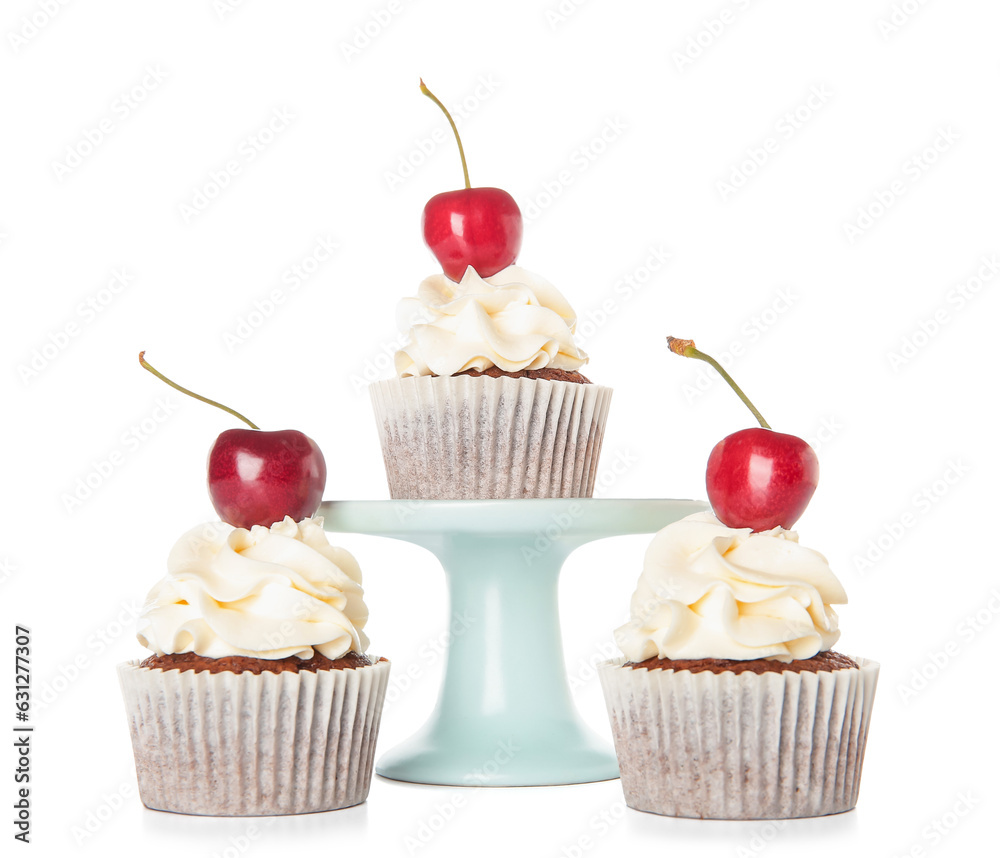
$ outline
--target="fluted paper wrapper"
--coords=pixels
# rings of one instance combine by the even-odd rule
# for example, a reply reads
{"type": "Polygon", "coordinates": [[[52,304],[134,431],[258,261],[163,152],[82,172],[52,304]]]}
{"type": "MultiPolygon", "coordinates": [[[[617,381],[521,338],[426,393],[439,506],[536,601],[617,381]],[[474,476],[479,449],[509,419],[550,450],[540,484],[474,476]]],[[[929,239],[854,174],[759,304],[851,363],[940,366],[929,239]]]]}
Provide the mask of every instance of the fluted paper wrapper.
{"type": "Polygon", "coordinates": [[[129,721],[140,795],[144,805],[153,809],[209,816],[247,816],[296,814],[331,810],[359,804],[366,799],[370,784],[377,734],[390,666],[387,661],[353,669],[271,673],[218,673],[141,668],[135,660],[117,666],[129,721]]]}
{"type": "Polygon", "coordinates": [[[593,494],[597,468],[612,389],[598,385],[540,379],[478,376],[433,377],[425,376],[373,382],[370,391],[380,436],[390,493],[393,499],[469,499],[589,497],[593,494]]]}
{"type": "Polygon", "coordinates": [[[811,817],[849,811],[857,802],[862,765],[879,668],[878,662],[854,657],[860,667],[814,673],[712,673],[624,667],[622,658],[600,664],[599,673],[611,722],[626,803],[634,809],[678,817],[721,819],[765,819],[811,817]]]}

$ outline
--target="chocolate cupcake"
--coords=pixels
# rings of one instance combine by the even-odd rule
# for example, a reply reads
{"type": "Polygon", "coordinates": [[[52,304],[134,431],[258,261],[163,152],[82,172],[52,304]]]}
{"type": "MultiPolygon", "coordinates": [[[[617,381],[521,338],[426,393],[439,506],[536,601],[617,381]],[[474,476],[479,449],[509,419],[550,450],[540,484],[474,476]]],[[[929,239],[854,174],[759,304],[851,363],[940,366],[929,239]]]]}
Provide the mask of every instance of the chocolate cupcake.
{"type": "Polygon", "coordinates": [[[840,635],[834,605],[848,601],[842,587],[821,554],[799,545],[797,534],[779,527],[763,532],[724,527],[711,513],[698,513],[664,528],[652,539],[631,605],[631,619],[614,633],[625,656],[602,664],[599,671],[615,739],[626,803],[636,809],[672,816],[721,819],[758,819],[818,816],[850,810],[856,805],[879,664],[831,651],[840,635]]]}
{"type": "Polygon", "coordinates": [[[422,281],[416,298],[402,300],[398,320],[410,338],[395,358],[397,378],[373,383],[371,391],[391,497],[425,499],[591,497],[612,389],[594,384],[579,372],[589,358],[574,342],[575,312],[551,284],[513,264],[485,280],[470,267],[459,283],[440,273],[422,281]]]}
{"type": "Polygon", "coordinates": [[[151,590],[139,620],[137,639],[155,655],[119,665],[118,672],[128,714],[141,800],[149,808],[191,814],[221,816],[279,815],[330,810],[362,803],[368,794],[379,722],[389,671],[389,661],[366,654],[368,640],[363,631],[367,619],[358,564],[348,551],[329,545],[319,517],[296,522],[288,518],[269,527],[233,528],[220,522],[196,528],[179,539],[168,559],[168,574],[151,590]]]}

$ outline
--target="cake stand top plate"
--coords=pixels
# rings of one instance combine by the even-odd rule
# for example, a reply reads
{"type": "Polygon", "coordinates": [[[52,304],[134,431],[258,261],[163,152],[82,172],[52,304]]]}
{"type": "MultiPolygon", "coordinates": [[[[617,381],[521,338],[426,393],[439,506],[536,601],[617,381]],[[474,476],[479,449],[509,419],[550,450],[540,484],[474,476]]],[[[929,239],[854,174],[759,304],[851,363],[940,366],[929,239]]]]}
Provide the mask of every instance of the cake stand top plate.
{"type": "Polygon", "coordinates": [[[553,499],[449,500],[391,500],[325,501],[317,514],[324,516],[324,526],[327,531],[379,535],[405,539],[412,536],[434,532],[463,533],[480,536],[534,533],[554,525],[561,535],[570,536],[586,535],[592,539],[608,536],[652,533],[681,518],[708,508],[706,502],[686,499],[624,499],[561,498],[553,499]]]}

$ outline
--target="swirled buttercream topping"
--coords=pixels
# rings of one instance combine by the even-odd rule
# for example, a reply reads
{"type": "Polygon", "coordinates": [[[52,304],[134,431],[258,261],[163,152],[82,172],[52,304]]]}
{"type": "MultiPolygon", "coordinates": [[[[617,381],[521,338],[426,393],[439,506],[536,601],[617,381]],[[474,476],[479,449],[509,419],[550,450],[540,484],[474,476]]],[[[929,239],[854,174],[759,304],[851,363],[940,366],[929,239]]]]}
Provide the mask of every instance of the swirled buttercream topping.
{"type": "Polygon", "coordinates": [[[577,316],[564,297],[547,281],[517,266],[510,266],[484,280],[470,266],[458,284],[443,274],[428,277],[421,283],[416,297],[404,299],[399,304],[398,321],[401,329],[408,333],[408,341],[395,355],[396,372],[400,377],[428,375],[449,376],[468,370],[484,370],[494,366],[506,372],[547,368],[575,371],[588,362],[588,356],[573,342],[577,316]]]}
{"type": "Polygon", "coordinates": [[[691,515],[660,530],[649,545],[638,584],[632,598],[630,620],[615,631],[615,640],[631,663],[651,659],[746,659],[773,658],[784,662],[812,657],[818,652],[830,649],[839,637],[838,618],[831,605],[847,603],[846,593],[822,554],[798,544],[798,533],[778,527],[764,532],[725,527],[710,511],[691,515]]]}
{"type": "Polygon", "coordinates": [[[362,598],[361,571],[352,554],[329,543],[319,517],[296,522],[287,517],[269,527],[235,528],[219,522],[198,526],[182,536],[169,553],[167,574],[151,589],[138,621],[138,642],[159,654],[193,652],[213,658],[237,655],[268,659],[291,657],[310,658],[315,650],[332,659],[351,651],[364,652],[369,642],[362,630],[369,614],[362,598]]]}

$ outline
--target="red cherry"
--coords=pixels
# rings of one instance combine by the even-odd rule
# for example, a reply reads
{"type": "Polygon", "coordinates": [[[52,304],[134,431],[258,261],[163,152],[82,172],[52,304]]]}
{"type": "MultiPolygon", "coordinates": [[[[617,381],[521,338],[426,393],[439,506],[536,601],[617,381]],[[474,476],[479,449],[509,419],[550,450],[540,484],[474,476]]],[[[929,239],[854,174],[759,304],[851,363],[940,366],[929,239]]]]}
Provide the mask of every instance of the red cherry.
{"type": "Polygon", "coordinates": [[[709,457],[706,475],[708,497],[717,516],[725,525],[735,528],[748,527],[755,531],[769,530],[777,526],[790,529],[801,516],[815,492],[819,475],[819,463],[814,450],[800,437],[755,427],[738,431],[726,437],[714,447],[709,457]]]}
{"type": "Polygon", "coordinates": [[[715,514],[723,524],[733,528],[750,527],[755,531],[768,530],[778,526],[788,529],[799,519],[814,494],[818,482],[819,468],[817,456],[807,443],[796,436],[774,432],[729,374],[714,358],[698,350],[692,340],[667,337],[672,353],[708,362],[733,389],[758,420],[760,428],[744,429],[726,437],[713,448],[709,458],[706,475],[707,492],[715,514]]]}
{"type": "Polygon", "coordinates": [[[516,261],[522,242],[523,224],[521,212],[512,196],[499,188],[483,187],[444,192],[432,197],[425,206],[422,219],[422,228],[425,241],[439,261],[445,274],[453,280],[460,281],[469,265],[483,278],[490,277],[516,261]]]}
{"type": "Polygon", "coordinates": [[[249,429],[229,429],[219,435],[210,451],[208,461],[208,485],[211,501],[221,519],[236,527],[250,528],[254,525],[270,526],[288,515],[297,521],[314,515],[321,502],[327,475],[325,460],[317,444],[298,430],[263,431],[239,412],[187,389],[167,378],[145,361],[144,352],[139,353],[139,363],[148,371],[178,391],[230,413],[248,425],[249,429]]]}
{"type": "Polygon", "coordinates": [[[287,515],[298,521],[314,514],[321,503],[327,475],[325,460],[317,444],[302,432],[295,430],[266,431],[235,428],[221,432],[211,449],[208,460],[208,488],[213,505],[221,519],[236,527],[250,528],[254,525],[270,526],[287,515]]]}
{"type": "Polygon", "coordinates": [[[445,114],[453,130],[459,148],[466,188],[435,195],[425,206],[422,218],[422,229],[425,241],[438,260],[447,276],[456,281],[461,280],[470,265],[483,279],[493,275],[515,262],[521,247],[523,232],[523,220],[519,207],[508,192],[492,187],[471,187],[463,146],[456,126],[448,110],[421,80],[420,88],[445,114]]]}

